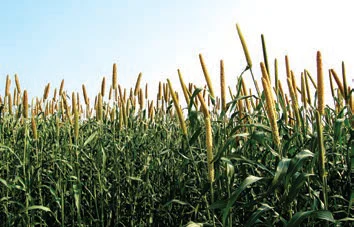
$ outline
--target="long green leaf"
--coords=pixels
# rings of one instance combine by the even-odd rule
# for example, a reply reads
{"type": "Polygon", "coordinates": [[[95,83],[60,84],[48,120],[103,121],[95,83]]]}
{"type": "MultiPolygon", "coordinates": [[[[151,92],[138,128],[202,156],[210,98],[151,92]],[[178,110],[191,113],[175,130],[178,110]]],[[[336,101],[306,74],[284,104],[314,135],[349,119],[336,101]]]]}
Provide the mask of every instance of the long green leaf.
{"type": "Polygon", "coordinates": [[[250,175],[252,176],[248,176],[236,190],[232,193],[231,198],[230,198],[226,207],[223,212],[223,225],[225,225],[225,223],[231,208],[237,200],[239,197],[242,191],[248,186],[264,178],[260,177],[258,177],[254,176],[250,175]]]}
{"type": "Polygon", "coordinates": [[[309,211],[297,212],[286,225],[288,227],[296,227],[301,226],[301,224],[306,218],[310,218],[310,217],[318,219],[321,219],[326,221],[335,222],[335,221],[331,212],[325,210],[321,210],[315,211],[317,210],[311,210],[313,211],[309,211]]]}

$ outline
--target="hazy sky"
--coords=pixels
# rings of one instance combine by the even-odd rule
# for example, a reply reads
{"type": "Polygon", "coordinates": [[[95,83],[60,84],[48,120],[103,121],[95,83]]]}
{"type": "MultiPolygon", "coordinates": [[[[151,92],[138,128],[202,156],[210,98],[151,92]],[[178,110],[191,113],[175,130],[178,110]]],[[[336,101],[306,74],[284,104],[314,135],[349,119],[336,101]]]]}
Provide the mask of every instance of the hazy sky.
{"type": "Polygon", "coordinates": [[[285,77],[284,56],[289,55],[291,66],[298,77],[304,68],[309,69],[315,77],[316,51],[321,49],[323,57],[325,70],[333,67],[340,74],[341,61],[346,61],[348,80],[353,85],[354,58],[353,7],[351,1],[316,1],[236,0],[215,1],[211,0],[181,0],[177,1],[159,0],[142,1],[135,0],[123,1],[115,0],[85,1],[71,0],[51,1],[35,0],[1,1],[0,10],[0,85],[0,95],[4,94],[6,74],[10,74],[14,85],[14,73],[18,74],[23,88],[26,88],[31,96],[42,95],[45,85],[50,82],[52,88],[60,85],[61,79],[65,79],[65,88],[70,92],[74,90],[81,92],[81,85],[85,83],[91,95],[97,94],[103,75],[110,82],[113,62],[118,63],[118,82],[127,88],[134,85],[139,72],[143,73],[143,84],[149,82],[149,87],[155,87],[159,80],[172,79],[175,87],[179,89],[177,68],[180,68],[186,81],[204,85],[204,79],[197,54],[202,53],[214,81],[215,90],[219,90],[219,60],[224,59],[228,85],[235,86],[236,78],[246,65],[242,49],[235,27],[236,22],[240,25],[249,47],[256,77],[260,77],[259,62],[262,61],[261,34],[265,34],[272,73],[274,58],[278,58],[279,64],[280,76],[285,77]]]}

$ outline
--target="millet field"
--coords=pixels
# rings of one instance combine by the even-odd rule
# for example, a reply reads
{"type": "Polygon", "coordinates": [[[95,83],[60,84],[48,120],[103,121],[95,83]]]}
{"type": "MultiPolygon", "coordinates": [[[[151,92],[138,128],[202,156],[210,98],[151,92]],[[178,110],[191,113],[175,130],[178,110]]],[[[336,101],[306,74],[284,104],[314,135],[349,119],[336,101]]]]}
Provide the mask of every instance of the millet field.
{"type": "Polygon", "coordinates": [[[236,79],[236,86],[230,87],[225,82],[224,62],[220,60],[220,75],[210,75],[202,53],[199,57],[206,84],[192,84],[184,79],[182,69],[176,71],[180,84],[172,84],[169,79],[159,82],[157,91],[149,94],[147,85],[141,85],[142,72],[138,76],[135,87],[126,89],[119,84],[118,66],[114,64],[110,80],[104,77],[96,97],[88,97],[84,84],[80,92],[70,92],[65,89],[64,79],[59,88],[52,88],[49,82],[41,97],[29,98],[17,75],[8,76],[0,97],[0,226],[260,226],[351,226],[354,220],[354,107],[353,90],[348,84],[344,61],[341,69],[324,69],[320,50],[312,60],[317,69],[314,73],[304,69],[300,75],[294,75],[289,57],[271,60],[267,56],[265,40],[262,34],[263,63],[253,64],[240,28],[236,24],[236,32],[241,42],[245,57],[244,69],[236,79]],[[262,76],[260,81],[255,80],[254,67],[260,67],[262,76]],[[278,71],[278,64],[285,64],[286,72],[278,71]],[[212,84],[211,78],[219,78],[220,84],[212,84]],[[325,80],[330,82],[330,90],[325,90],[325,80]],[[331,100],[325,100],[325,94],[331,93],[331,100]],[[286,78],[286,83],[281,83],[280,78],[286,78]],[[49,97],[50,89],[54,95],[49,97]]]}

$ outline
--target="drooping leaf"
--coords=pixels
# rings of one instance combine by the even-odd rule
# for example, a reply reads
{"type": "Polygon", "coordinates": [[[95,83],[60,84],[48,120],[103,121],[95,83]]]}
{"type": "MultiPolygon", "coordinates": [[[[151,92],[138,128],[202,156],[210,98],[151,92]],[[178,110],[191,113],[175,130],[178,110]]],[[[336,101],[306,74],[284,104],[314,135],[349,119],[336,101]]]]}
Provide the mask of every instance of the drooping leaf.
{"type": "Polygon", "coordinates": [[[266,212],[274,208],[272,207],[267,204],[262,204],[262,206],[257,209],[251,216],[245,226],[248,227],[250,227],[254,225],[258,220],[261,215],[266,212]]]}
{"type": "Polygon", "coordinates": [[[252,176],[248,176],[241,184],[232,194],[230,199],[229,200],[227,205],[223,212],[223,225],[225,225],[226,220],[229,214],[231,208],[237,200],[239,197],[242,191],[248,187],[246,186],[248,186],[264,178],[260,177],[258,177],[254,176],[250,175],[252,176]]]}
{"type": "Polygon", "coordinates": [[[318,219],[321,219],[326,221],[335,222],[335,221],[331,212],[324,210],[313,210],[311,211],[307,211],[297,212],[290,220],[287,224],[286,226],[289,227],[296,227],[301,226],[301,224],[305,219],[310,217],[318,219]]]}

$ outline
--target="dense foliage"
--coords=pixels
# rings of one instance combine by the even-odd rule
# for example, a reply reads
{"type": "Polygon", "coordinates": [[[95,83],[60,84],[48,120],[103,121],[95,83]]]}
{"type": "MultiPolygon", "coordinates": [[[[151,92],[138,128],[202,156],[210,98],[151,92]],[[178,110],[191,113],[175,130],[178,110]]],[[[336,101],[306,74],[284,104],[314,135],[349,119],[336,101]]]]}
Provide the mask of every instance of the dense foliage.
{"type": "MultiPolygon", "coordinates": [[[[248,94],[241,74],[234,92],[230,90],[231,99],[223,109],[219,98],[212,97],[210,85],[207,92],[190,86],[185,96],[189,104],[183,111],[183,121],[187,126],[187,132],[181,131],[181,121],[178,117],[179,100],[171,99],[167,84],[163,84],[164,92],[160,91],[156,106],[144,96],[138,85],[128,98],[113,85],[110,92],[117,93],[116,98],[104,99],[104,87],[96,99],[94,117],[88,103],[86,103],[86,115],[76,98],[75,92],[70,98],[74,103],[69,106],[67,94],[61,90],[60,97],[49,100],[46,95],[31,106],[31,116],[26,116],[28,102],[18,86],[17,91],[21,98],[13,102],[7,92],[1,105],[0,122],[0,222],[2,226],[212,226],[294,226],[351,225],[354,219],[353,203],[354,197],[352,182],[354,161],[353,122],[353,93],[343,79],[344,89],[340,89],[341,82],[336,80],[339,89],[334,88],[333,102],[325,106],[322,114],[318,106],[318,90],[314,82],[312,94],[305,79],[298,91],[294,81],[288,84],[290,92],[295,92],[290,99],[280,90],[278,81],[272,88],[276,126],[271,123],[271,104],[264,90],[255,95],[248,94]],[[209,162],[207,156],[208,146],[212,142],[213,161],[209,162]],[[207,105],[208,111],[202,110],[201,98],[203,93],[207,105]],[[207,124],[210,119],[212,141],[208,141],[207,124]],[[209,174],[213,167],[215,172],[214,180],[209,174]],[[275,126],[278,134],[274,133],[275,126]]],[[[250,62],[244,71],[253,74],[250,62]]]]}

